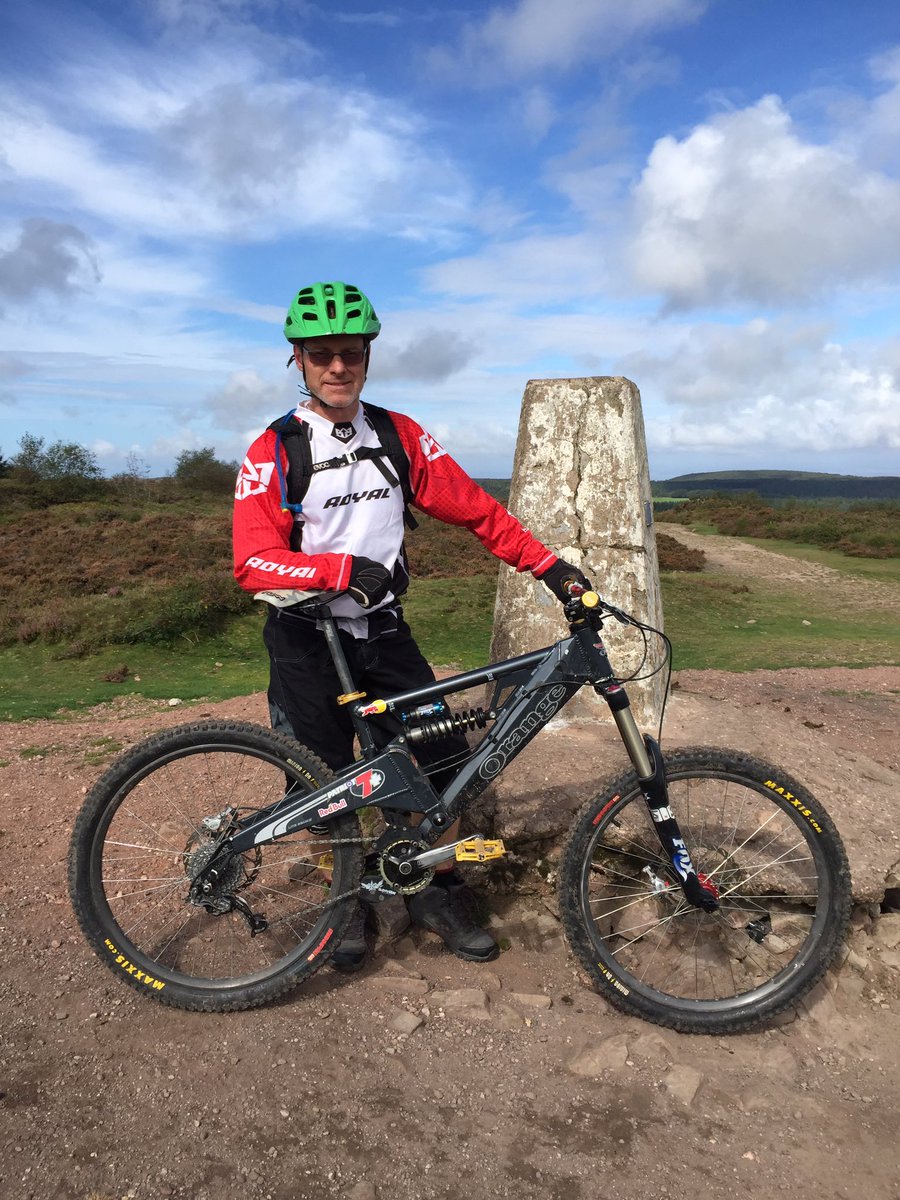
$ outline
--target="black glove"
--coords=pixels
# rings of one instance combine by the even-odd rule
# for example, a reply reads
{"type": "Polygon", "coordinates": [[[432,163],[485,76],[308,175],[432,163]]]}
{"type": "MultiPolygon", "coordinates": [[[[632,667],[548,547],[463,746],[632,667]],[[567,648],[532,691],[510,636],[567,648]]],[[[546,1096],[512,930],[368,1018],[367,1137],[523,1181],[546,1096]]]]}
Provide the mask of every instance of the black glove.
{"type": "Polygon", "coordinates": [[[384,600],[391,588],[392,574],[381,564],[365,557],[353,556],[347,592],[362,608],[374,607],[384,600]]]}
{"type": "Polygon", "coordinates": [[[541,582],[545,583],[555,597],[564,604],[571,598],[565,586],[573,582],[579,585],[585,590],[592,590],[592,584],[578,568],[562,559],[558,559],[556,563],[540,577],[541,582]]]}

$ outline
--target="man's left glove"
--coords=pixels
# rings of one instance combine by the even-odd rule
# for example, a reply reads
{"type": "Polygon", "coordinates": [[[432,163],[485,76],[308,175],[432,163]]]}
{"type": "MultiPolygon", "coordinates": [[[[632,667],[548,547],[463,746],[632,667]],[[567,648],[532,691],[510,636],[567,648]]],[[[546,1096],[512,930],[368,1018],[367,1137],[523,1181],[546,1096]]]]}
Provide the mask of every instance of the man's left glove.
{"type": "Polygon", "coordinates": [[[558,559],[540,578],[560,602],[565,603],[571,598],[566,587],[573,582],[579,585],[585,590],[592,590],[592,584],[580,569],[562,559],[558,559]]]}

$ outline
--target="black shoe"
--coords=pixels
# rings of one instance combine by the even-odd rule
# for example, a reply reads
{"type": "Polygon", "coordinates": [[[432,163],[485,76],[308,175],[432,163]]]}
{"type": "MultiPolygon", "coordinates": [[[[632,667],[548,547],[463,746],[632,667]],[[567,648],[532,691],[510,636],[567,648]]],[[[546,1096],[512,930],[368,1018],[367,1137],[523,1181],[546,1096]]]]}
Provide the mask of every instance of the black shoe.
{"type": "Polygon", "coordinates": [[[492,936],[473,921],[465,897],[468,889],[455,872],[446,872],[435,876],[434,881],[421,891],[411,896],[406,904],[413,922],[439,935],[456,956],[468,961],[488,962],[497,958],[500,951],[492,936]]]}
{"type": "Polygon", "coordinates": [[[330,959],[330,965],[340,972],[351,973],[359,970],[363,967],[367,954],[366,931],[366,910],[362,904],[357,903],[355,911],[341,940],[330,959]]]}

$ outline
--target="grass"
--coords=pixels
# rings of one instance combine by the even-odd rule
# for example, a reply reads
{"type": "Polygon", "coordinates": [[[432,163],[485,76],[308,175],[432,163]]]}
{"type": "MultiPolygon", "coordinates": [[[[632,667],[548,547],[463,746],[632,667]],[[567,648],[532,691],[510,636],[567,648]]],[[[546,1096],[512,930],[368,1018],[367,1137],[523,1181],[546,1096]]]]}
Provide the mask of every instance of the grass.
{"type": "Polygon", "coordinates": [[[0,720],[18,721],[33,717],[65,717],[122,696],[135,695],[149,699],[220,700],[257,691],[267,686],[265,656],[260,637],[262,613],[254,613],[234,621],[227,633],[205,641],[184,639],[177,647],[160,647],[149,645],[110,646],[77,659],[57,659],[58,648],[39,642],[15,645],[0,652],[0,720]],[[118,674],[121,666],[129,668],[124,678],[115,683],[103,679],[106,674],[118,674]]]}
{"type": "Polygon", "coordinates": [[[900,503],[887,501],[826,506],[793,501],[774,506],[751,494],[713,494],[705,498],[692,500],[680,506],[666,508],[659,515],[660,520],[698,527],[707,522],[721,534],[743,538],[776,539],[841,551],[855,557],[882,559],[900,556],[900,503]]]}
{"type": "Polygon", "coordinates": [[[99,766],[104,764],[114,757],[123,747],[122,743],[111,737],[105,736],[93,740],[89,749],[83,754],[83,763],[87,766],[99,766]]]}
{"type": "MultiPolygon", "coordinates": [[[[666,629],[675,646],[675,668],[743,670],[806,666],[868,666],[900,662],[900,625],[895,611],[865,608],[773,579],[664,571],[662,584],[666,629]]],[[[193,635],[168,648],[146,644],[110,646],[80,658],[59,658],[60,648],[39,641],[0,649],[0,720],[17,721],[35,717],[66,717],[120,696],[133,695],[151,699],[213,702],[266,689],[267,663],[261,640],[262,611],[233,619],[226,633],[205,639],[193,635]],[[103,678],[120,674],[124,665],[128,670],[117,683],[103,678]]],[[[496,577],[492,574],[463,578],[431,578],[415,580],[403,607],[426,656],[436,666],[464,670],[485,664],[490,640],[496,577]]],[[[849,575],[900,583],[900,559],[865,560],[815,548],[807,549],[766,539],[763,547],[833,566],[849,575]]],[[[116,751],[111,739],[101,739],[87,752],[100,762],[116,751]]],[[[53,747],[33,747],[34,753],[49,753],[53,747]]]]}
{"type": "Polygon", "coordinates": [[[486,664],[490,644],[497,576],[493,574],[489,576],[480,575],[465,579],[431,579],[414,581],[404,603],[404,613],[428,661],[436,666],[467,670],[486,664]]]}
{"type": "Polygon", "coordinates": [[[895,611],[859,608],[795,586],[780,585],[777,580],[714,574],[694,575],[667,573],[661,579],[667,632],[674,644],[675,669],[687,668],[735,670],[776,669],[787,667],[878,666],[900,662],[900,624],[895,611]]]}
{"type": "MultiPolygon", "coordinates": [[[[21,721],[29,718],[56,717],[61,719],[122,696],[139,696],[147,699],[213,702],[264,690],[267,683],[267,657],[261,640],[262,610],[232,620],[227,632],[208,639],[182,638],[177,646],[165,648],[146,644],[114,645],[76,659],[58,657],[60,649],[39,641],[0,649],[0,721],[21,721]],[[119,675],[123,666],[128,670],[117,682],[103,678],[108,675],[119,675]]],[[[404,606],[405,614],[415,630],[424,653],[434,665],[468,669],[485,663],[490,640],[496,577],[476,576],[466,579],[428,579],[415,581],[404,606]]],[[[109,755],[98,745],[97,753],[101,760],[109,755]]]]}
{"type": "Polygon", "coordinates": [[[778,539],[768,539],[747,537],[740,539],[770,551],[809,562],[819,563],[846,574],[857,576],[863,579],[900,584],[900,558],[895,557],[882,559],[856,557],[820,547],[778,539]]]}

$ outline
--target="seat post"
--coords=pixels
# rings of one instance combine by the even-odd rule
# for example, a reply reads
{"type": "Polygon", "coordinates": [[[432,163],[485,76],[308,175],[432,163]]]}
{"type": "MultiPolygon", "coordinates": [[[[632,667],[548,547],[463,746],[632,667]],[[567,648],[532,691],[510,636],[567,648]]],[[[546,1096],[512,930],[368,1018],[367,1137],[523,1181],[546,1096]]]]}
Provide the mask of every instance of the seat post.
{"type": "MultiPolygon", "coordinates": [[[[352,677],[347,659],[342,646],[334,618],[329,607],[325,604],[316,610],[317,621],[321,625],[344,695],[349,696],[356,693],[356,685],[352,677]]],[[[373,752],[376,748],[371,729],[366,721],[357,717],[351,708],[351,719],[364,753],[373,752]]]]}

